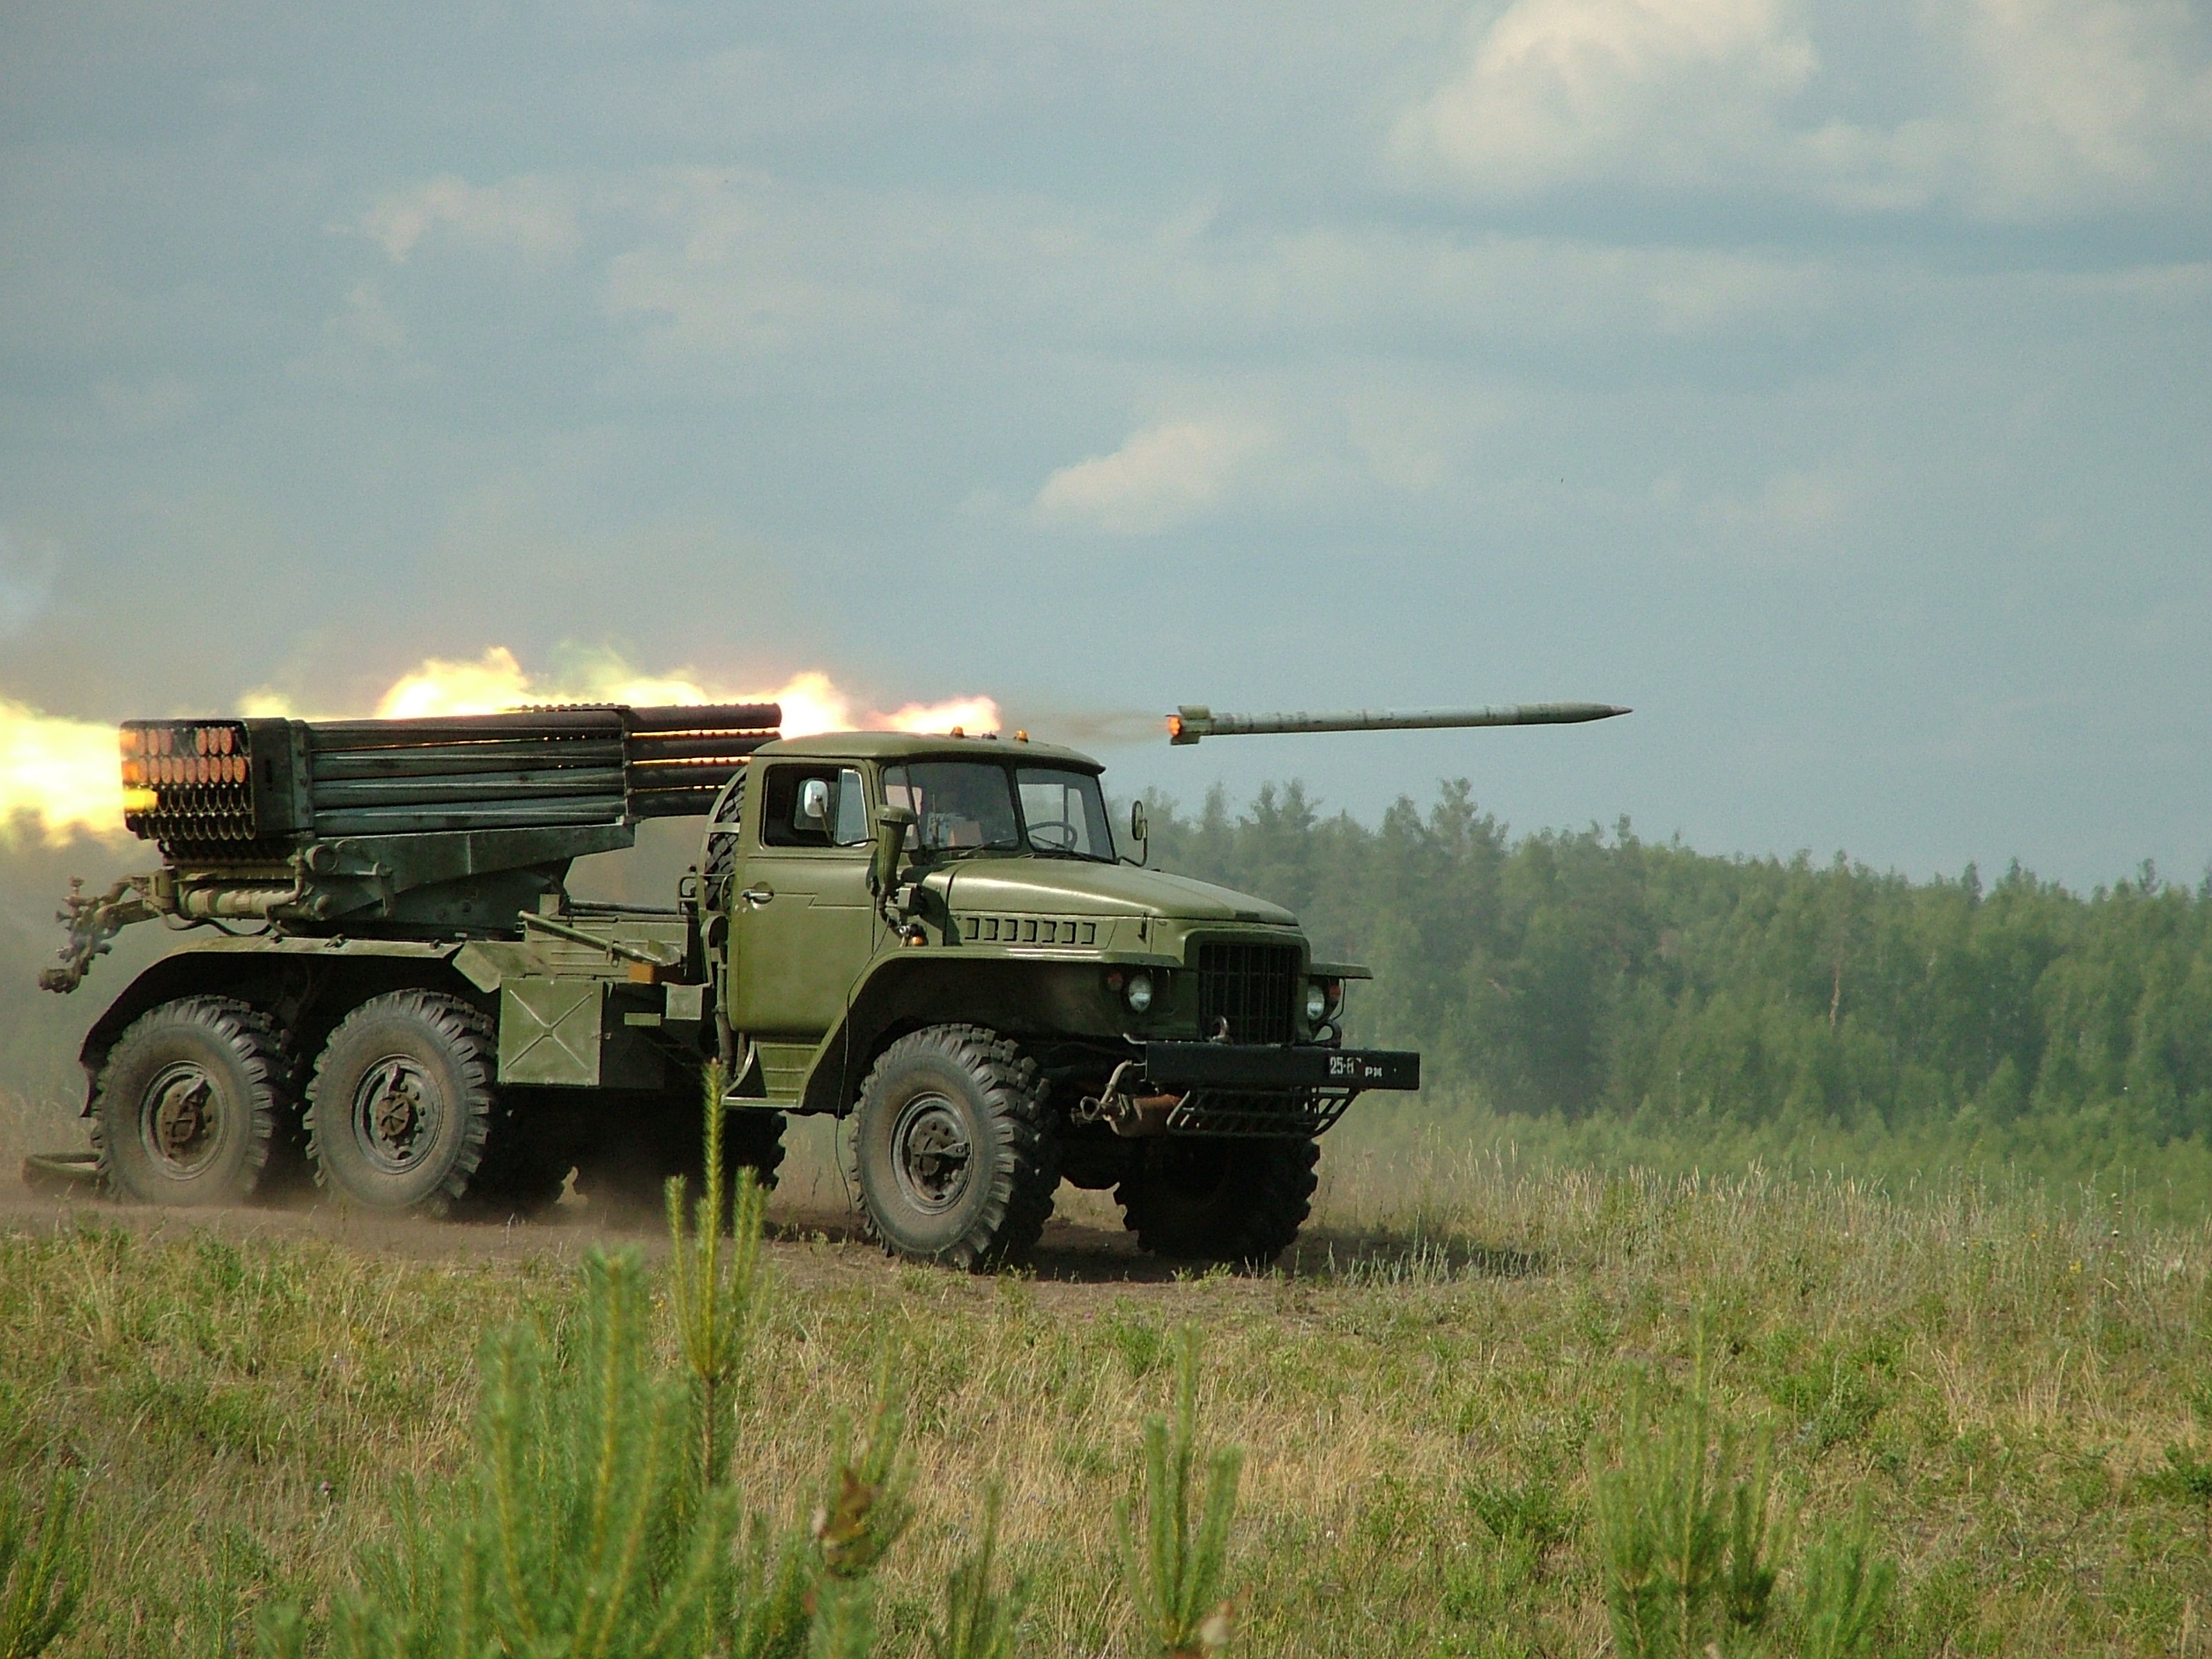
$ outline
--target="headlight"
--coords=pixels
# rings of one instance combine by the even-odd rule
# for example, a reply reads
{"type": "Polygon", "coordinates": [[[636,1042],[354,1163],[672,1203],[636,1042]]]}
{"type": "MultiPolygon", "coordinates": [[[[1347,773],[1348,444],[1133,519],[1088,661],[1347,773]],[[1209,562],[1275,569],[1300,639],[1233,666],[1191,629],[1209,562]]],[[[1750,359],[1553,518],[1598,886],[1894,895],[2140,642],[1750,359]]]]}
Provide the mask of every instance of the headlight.
{"type": "Polygon", "coordinates": [[[1308,1024],[1314,1027],[1323,1021],[1335,1018],[1342,1008],[1344,987],[1342,981],[1332,978],[1310,981],[1305,1000],[1305,1010],[1308,1024]]]}
{"type": "Polygon", "coordinates": [[[1152,979],[1147,973],[1139,971],[1131,975],[1126,986],[1125,997],[1128,1006],[1134,1012],[1141,1015],[1148,1012],[1152,1004],[1154,993],[1152,979]]]}

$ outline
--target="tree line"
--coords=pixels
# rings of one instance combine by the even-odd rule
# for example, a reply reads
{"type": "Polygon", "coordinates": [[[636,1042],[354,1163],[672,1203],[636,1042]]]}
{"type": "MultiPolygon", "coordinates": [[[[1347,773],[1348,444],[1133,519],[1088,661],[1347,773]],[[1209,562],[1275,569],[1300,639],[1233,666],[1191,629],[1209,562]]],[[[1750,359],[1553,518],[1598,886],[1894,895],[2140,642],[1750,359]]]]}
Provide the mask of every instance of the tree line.
{"type": "Polygon", "coordinates": [[[2135,878],[2080,895],[2014,866],[1987,885],[1977,870],[1923,882],[1849,861],[1719,856],[1638,837],[1625,818],[1612,830],[1541,831],[1514,839],[1462,781],[1445,785],[1426,809],[1403,797],[1371,828],[1344,812],[1325,817],[1299,784],[1267,787],[1241,812],[1216,788],[1193,813],[1159,796],[1148,799],[1153,863],[1285,903],[1305,921],[1318,952],[1371,965],[1376,983],[1354,988],[1351,1033],[1358,1041],[1420,1048],[1427,1078],[1500,1111],[1746,1126],[1810,1124],[1893,1131],[1972,1116],[1999,1126],[2033,1117],[2096,1113],[2133,1142],[2160,1144],[2212,1131],[2212,878],[2196,890],[2164,881],[2148,863],[2135,878]]]}

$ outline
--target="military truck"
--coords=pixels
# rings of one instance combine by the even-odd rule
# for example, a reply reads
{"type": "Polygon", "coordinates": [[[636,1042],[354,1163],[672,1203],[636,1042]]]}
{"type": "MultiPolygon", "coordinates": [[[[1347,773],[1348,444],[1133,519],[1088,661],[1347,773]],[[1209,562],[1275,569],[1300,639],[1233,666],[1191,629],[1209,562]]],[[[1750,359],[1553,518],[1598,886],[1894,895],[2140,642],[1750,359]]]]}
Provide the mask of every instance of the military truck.
{"type": "Polygon", "coordinates": [[[1258,1265],[1279,1253],[1306,1219],[1320,1137],[1363,1090],[1416,1087],[1418,1056],[1343,1047],[1338,1021],[1355,965],[1315,961],[1293,916],[1266,902],[1144,866],[1141,808],[1117,845],[1094,759],[1023,737],[846,733],[778,741],[779,709],[566,708],[418,721],[151,720],[121,729],[126,824],[161,849],[160,868],[66,902],[70,941],[44,984],[73,989],[119,927],[148,919],[206,931],[137,976],[94,1023],[81,1048],[99,1176],[118,1194],[165,1206],[234,1203],[295,1175],[367,1211],[529,1212],[557,1199],[572,1171],[582,1193],[654,1201],[665,1176],[697,1167],[702,1076],[722,1062],[731,1160],[774,1181],[787,1115],[848,1119],[849,1154],[869,1225],[890,1251],[971,1267],[1002,1262],[1034,1245],[1061,1182],[1115,1190],[1142,1247],[1176,1257],[1258,1265]],[[702,816],[698,860],[666,908],[588,902],[567,891],[573,860],[632,845],[642,819],[702,816]]]}
{"type": "MultiPolygon", "coordinates": [[[[703,1078],[725,1078],[726,1157],[774,1182],[787,1115],[839,1118],[868,1226],[891,1253],[980,1268],[1034,1246],[1061,1182],[1114,1192],[1141,1248],[1169,1257],[1259,1267],[1281,1253],[1307,1219],[1321,1137],[1364,1091],[1417,1088],[1419,1055],[1346,1047],[1340,1022],[1356,964],[1316,960],[1292,915],[1263,901],[1148,867],[1141,803],[1117,843],[1095,759],[1013,735],[848,732],[781,740],[781,710],[769,704],[702,708],[581,707],[404,721],[142,720],[120,730],[126,825],[160,848],[160,868],[64,902],[70,942],[42,984],[71,991],[121,927],[148,919],[207,933],[143,971],[94,1023],[82,1046],[97,1176],[114,1192],[155,1205],[230,1204],[297,1178],[369,1212],[531,1213],[564,1191],[656,1204],[665,1177],[698,1168],[703,1078]],[[586,902],[567,890],[574,860],[632,846],[643,820],[702,817],[698,857],[665,908],[586,902]]],[[[1189,708],[1170,721],[1177,741],[1233,731],[1336,729],[1306,715],[1289,728],[1189,708]]]]}

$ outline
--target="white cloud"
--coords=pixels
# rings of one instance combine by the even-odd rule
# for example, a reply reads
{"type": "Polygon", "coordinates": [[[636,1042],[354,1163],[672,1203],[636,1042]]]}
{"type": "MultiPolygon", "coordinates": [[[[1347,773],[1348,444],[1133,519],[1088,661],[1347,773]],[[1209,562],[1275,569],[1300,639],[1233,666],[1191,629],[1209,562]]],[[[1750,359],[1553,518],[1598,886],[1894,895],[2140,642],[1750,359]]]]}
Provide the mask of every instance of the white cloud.
{"type": "MultiPolygon", "coordinates": [[[[763,355],[835,343],[910,351],[919,339],[966,351],[976,342],[1024,336],[1057,350],[1164,341],[1211,352],[1230,341],[1276,343],[1304,355],[1324,345],[1432,349],[1442,341],[1590,354],[1626,339],[1669,343],[1802,332],[1829,301],[1826,264],[1759,250],[1638,246],[1382,223],[1214,228],[1205,203],[1164,218],[1074,210],[1032,198],[805,190],[763,176],[705,172],[638,175],[597,192],[628,246],[607,263],[604,303],[613,318],[643,323],[642,341],[664,372],[694,375],[715,354],[763,355]]],[[[725,366],[704,371],[726,385],[725,366]]]]}
{"type": "Polygon", "coordinates": [[[1857,211],[1952,205],[1988,220],[2041,220],[2122,206],[2204,201],[2212,161],[2212,70],[2203,20],[2179,0],[1982,0],[1918,11],[1869,0],[1517,0],[1476,35],[1467,68],[1397,122],[1393,145],[1400,161],[1489,198],[1521,199],[1575,185],[1779,191],[1857,211]],[[1921,94],[1918,112],[1856,118],[1842,76],[1827,75],[1818,43],[1825,30],[1872,28],[1884,48],[1889,96],[1921,94]]]}
{"type": "Polygon", "coordinates": [[[2187,191],[2201,199],[2212,160],[2212,64],[2206,63],[2203,15],[2171,0],[1977,0],[1968,13],[1967,40],[1975,68],[1976,189],[1985,211],[2002,218],[2036,218],[2057,211],[2100,206],[2110,193],[2149,199],[2187,191]]]}
{"type": "Polygon", "coordinates": [[[518,177],[493,186],[477,186],[457,176],[443,175],[385,196],[358,222],[360,231],[379,245],[394,263],[404,263],[416,246],[435,229],[447,229],[465,244],[479,247],[507,246],[538,258],[562,253],[574,247],[578,234],[575,206],[567,190],[557,181],[534,176],[518,177]]]}
{"type": "Polygon", "coordinates": [[[1814,74],[1818,61],[1811,43],[1777,0],[1516,0],[1480,38],[1467,70],[1401,121],[1396,137],[1404,154],[1432,153],[1477,188],[1502,196],[1522,196],[1563,184],[1631,174],[1668,183],[1702,182],[1717,169],[1766,148],[1770,105],[1798,91],[1814,74]]]}
{"type": "Polygon", "coordinates": [[[325,319],[318,346],[289,362],[288,371],[297,380],[333,385],[424,380],[433,374],[432,367],[416,352],[406,322],[387,301],[374,278],[356,281],[345,294],[343,307],[325,319]]]}
{"type": "Polygon", "coordinates": [[[1123,535],[1157,532],[1200,517],[1219,503],[1238,471],[1267,450],[1271,436],[1261,428],[1231,421],[1191,421],[1157,424],[1135,432],[1114,453],[1085,460],[1053,471],[1035,500],[1035,514],[1045,523],[1083,526],[1123,535]]]}
{"type": "MultiPolygon", "coordinates": [[[[495,182],[483,195],[520,198],[531,191],[577,206],[576,234],[603,312],[634,343],[647,375],[720,395],[736,395],[732,359],[757,360],[823,350],[855,359],[1018,339],[1051,350],[1194,349],[1262,343],[1304,356],[1325,348],[1431,351],[1442,345],[1595,358],[1625,343],[1683,352],[1701,343],[1802,339],[1829,314],[1836,281],[1826,255],[1505,234],[1423,222],[1219,222],[1209,198],[1152,214],[1076,206],[1034,195],[799,185],[748,168],[652,168],[495,182]]],[[[435,298],[425,283],[385,298],[373,276],[356,286],[335,330],[397,358],[407,349],[406,324],[435,298]]],[[[386,251],[404,253],[435,228],[394,210],[386,251]]],[[[1182,399],[1155,390],[1145,401],[1175,407],[1182,399]]]]}
{"type": "Polygon", "coordinates": [[[650,173],[625,181],[607,199],[649,228],[648,239],[615,257],[608,265],[605,302],[611,315],[654,319],[654,346],[683,359],[697,351],[757,351],[785,348],[806,338],[899,325],[906,313],[895,282],[878,279],[881,264],[912,249],[914,237],[882,199],[844,192],[830,202],[817,192],[789,191],[759,175],[704,168],[650,173]]]}

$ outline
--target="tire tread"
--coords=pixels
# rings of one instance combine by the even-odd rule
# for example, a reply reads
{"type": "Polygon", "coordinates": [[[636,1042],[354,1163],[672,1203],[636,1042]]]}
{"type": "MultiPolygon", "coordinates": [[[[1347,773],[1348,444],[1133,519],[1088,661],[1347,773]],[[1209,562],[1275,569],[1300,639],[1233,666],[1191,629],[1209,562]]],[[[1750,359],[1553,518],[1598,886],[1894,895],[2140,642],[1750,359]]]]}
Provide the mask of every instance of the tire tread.
{"type": "Polygon", "coordinates": [[[1264,1271],[1294,1242],[1310,1214],[1312,1195],[1317,1188],[1318,1142],[1310,1139],[1231,1143],[1256,1150],[1248,1167],[1231,1175],[1225,1184],[1241,1201],[1224,1205],[1200,1220],[1173,1212],[1141,1167],[1123,1178],[1115,1191],[1127,1228],[1135,1234],[1140,1249],[1155,1255],[1226,1262],[1248,1273],[1264,1271]]]}
{"type": "MultiPolygon", "coordinates": [[[[947,1023],[923,1028],[899,1036],[880,1052],[860,1087],[864,1101],[887,1069],[922,1054],[968,1069],[980,1084],[988,1109],[1005,1130],[989,1197],[966,1232],[933,1257],[968,1271],[985,1271],[1022,1259],[1033,1250],[1051,1213],[1060,1176],[1057,1123],[1046,1106],[1050,1083],[1016,1042],[984,1025],[947,1023]]],[[[847,1172],[855,1191],[860,1189],[856,1139],[846,1136],[847,1172]]],[[[895,1249],[862,1204],[863,1227],[890,1255],[895,1249]]]]}
{"type": "Polygon", "coordinates": [[[483,1159],[495,1112],[493,1056],[496,1052],[496,1027],[489,1014],[460,999],[444,993],[416,988],[385,994],[358,1005],[332,1030],[315,1063],[305,1117],[307,1148],[318,1185],[327,1190],[331,1183],[321,1152],[319,1115],[326,1062],[331,1052],[357,1023],[404,1011],[439,1031],[460,1057],[465,1095],[457,1104],[462,1124],[462,1143],[439,1187],[410,1207],[425,1215],[443,1216],[465,1197],[483,1159]]]}
{"type": "Polygon", "coordinates": [[[268,1012],[235,998],[199,994],[155,1006],[135,1019],[109,1050],[94,1090],[95,1105],[91,1115],[90,1138],[101,1189],[112,1193],[123,1188],[114,1171],[101,1105],[120,1056],[127,1060],[129,1047],[171,1024],[200,1025],[234,1049],[253,1095],[248,1121],[248,1139],[233,1200],[252,1197],[268,1166],[282,1117],[298,1111],[297,1066],[286,1031],[268,1012]]]}

